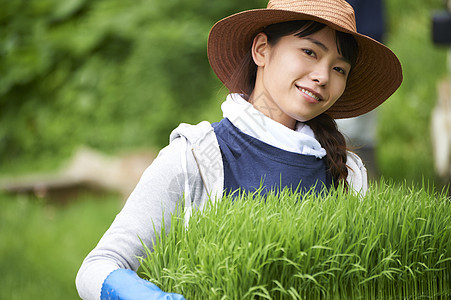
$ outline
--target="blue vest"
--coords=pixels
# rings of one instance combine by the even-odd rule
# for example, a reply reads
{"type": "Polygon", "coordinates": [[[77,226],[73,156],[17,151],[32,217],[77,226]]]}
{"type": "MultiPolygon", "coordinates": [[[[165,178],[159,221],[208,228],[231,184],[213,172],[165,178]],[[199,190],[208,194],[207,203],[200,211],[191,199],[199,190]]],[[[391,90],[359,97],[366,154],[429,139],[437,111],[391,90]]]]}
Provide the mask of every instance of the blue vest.
{"type": "Polygon", "coordinates": [[[226,118],[220,122],[212,124],[218,141],[222,156],[224,171],[224,191],[231,192],[241,188],[241,190],[252,192],[262,186],[262,195],[266,194],[270,190],[280,190],[286,187],[302,191],[309,190],[313,185],[316,192],[320,191],[324,185],[328,188],[332,185],[332,180],[328,171],[326,171],[326,164],[324,159],[319,159],[313,156],[300,154],[284,150],[265,143],[244,133],[236,127],[226,118]]]}

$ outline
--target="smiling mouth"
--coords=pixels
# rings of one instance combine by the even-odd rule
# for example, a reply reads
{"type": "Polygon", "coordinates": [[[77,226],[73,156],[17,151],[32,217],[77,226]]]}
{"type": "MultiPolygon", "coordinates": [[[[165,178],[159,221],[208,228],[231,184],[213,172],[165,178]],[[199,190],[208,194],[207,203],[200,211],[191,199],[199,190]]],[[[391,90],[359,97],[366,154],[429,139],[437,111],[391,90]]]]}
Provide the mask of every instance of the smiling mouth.
{"type": "Polygon", "coordinates": [[[318,101],[321,101],[322,99],[316,95],[309,91],[302,88],[298,87],[299,90],[305,94],[313,98],[318,101]]]}

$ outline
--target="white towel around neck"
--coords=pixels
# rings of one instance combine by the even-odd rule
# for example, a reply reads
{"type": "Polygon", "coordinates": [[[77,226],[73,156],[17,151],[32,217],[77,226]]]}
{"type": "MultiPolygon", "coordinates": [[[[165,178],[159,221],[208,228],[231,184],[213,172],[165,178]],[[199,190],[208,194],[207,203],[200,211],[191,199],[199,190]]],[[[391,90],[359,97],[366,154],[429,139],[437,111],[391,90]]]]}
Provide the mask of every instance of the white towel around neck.
{"type": "Polygon", "coordinates": [[[318,158],[323,158],[326,154],[325,150],[316,139],[312,130],[309,126],[301,122],[297,122],[295,131],[273,120],[254,108],[252,104],[247,101],[239,94],[230,94],[222,105],[223,116],[231,121],[233,125],[240,129],[243,132],[263,142],[278,148],[288,151],[301,154],[314,156],[318,158]]]}

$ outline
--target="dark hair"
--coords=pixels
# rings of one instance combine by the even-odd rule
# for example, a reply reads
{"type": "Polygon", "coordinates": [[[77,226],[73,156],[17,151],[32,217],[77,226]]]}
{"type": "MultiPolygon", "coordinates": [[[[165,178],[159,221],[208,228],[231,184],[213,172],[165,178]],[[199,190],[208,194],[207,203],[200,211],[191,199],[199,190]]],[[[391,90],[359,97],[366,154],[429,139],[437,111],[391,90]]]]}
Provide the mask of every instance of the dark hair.
{"type": "MultiPolygon", "coordinates": [[[[346,141],[342,134],[338,130],[336,123],[333,118],[325,113],[305,122],[305,123],[311,127],[316,137],[327,152],[326,163],[329,171],[334,181],[334,186],[337,187],[339,183],[343,183],[347,189],[346,179],[348,174],[348,170],[346,165],[347,155],[346,141]]],[[[262,32],[266,34],[270,45],[275,45],[281,38],[292,34],[298,37],[304,37],[312,34],[324,28],[326,25],[318,22],[306,20],[300,21],[292,21],[274,24],[265,27],[262,32]]],[[[231,90],[244,94],[247,99],[251,94],[254,88],[256,79],[257,67],[253,61],[251,51],[251,44],[248,49],[241,63],[232,76],[231,81],[231,90]]],[[[336,31],[336,38],[337,50],[351,65],[351,73],[357,59],[358,50],[357,42],[352,35],[338,31],[336,31]]]]}

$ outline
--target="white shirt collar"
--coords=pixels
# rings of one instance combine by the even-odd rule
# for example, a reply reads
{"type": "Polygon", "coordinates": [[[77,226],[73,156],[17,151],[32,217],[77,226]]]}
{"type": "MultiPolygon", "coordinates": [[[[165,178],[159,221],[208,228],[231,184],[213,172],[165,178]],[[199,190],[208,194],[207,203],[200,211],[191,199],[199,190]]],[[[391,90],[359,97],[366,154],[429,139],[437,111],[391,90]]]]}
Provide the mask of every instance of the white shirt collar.
{"type": "Polygon", "coordinates": [[[239,94],[230,94],[222,105],[223,116],[231,121],[234,126],[238,128],[243,132],[261,141],[273,146],[284,150],[301,154],[314,156],[318,158],[323,158],[326,154],[325,150],[316,139],[312,130],[309,126],[299,121],[294,131],[266,116],[255,108],[239,94]]]}

